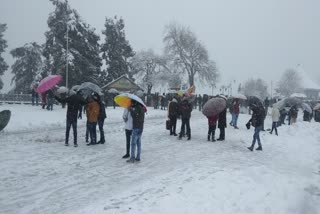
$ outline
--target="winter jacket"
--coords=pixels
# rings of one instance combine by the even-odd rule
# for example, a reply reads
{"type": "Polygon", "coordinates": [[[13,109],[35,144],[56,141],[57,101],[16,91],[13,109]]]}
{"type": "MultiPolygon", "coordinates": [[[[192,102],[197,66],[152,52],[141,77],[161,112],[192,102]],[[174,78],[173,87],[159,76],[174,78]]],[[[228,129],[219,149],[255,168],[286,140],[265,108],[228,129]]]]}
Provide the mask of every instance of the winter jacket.
{"type": "Polygon", "coordinates": [[[240,110],[240,105],[238,100],[235,100],[233,103],[233,113],[235,114],[239,114],[240,110]]]}
{"type": "Polygon", "coordinates": [[[86,115],[87,113],[87,118],[88,122],[93,123],[98,121],[98,118],[100,110],[100,106],[98,102],[96,101],[92,101],[87,104],[87,111],[86,115]]]}
{"type": "Polygon", "coordinates": [[[179,113],[179,107],[178,103],[176,99],[174,99],[169,103],[168,112],[168,116],[171,117],[177,117],[179,113]]]}
{"type": "Polygon", "coordinates": [[[226,108],[219,114],[218,118],[219,116],[218,123],[218,128],[225,128],[227,127],[226,114],[226,108]]]}
{"type": "Polygon", "coordinates": [[[298,109],[294,106],[292,107],[291,107],[289,111],[289,116],[290,114],[291,118],[297,118],[298,114],[298,109]]]}
{"type": "Polygon", "coordinates": [[[127,107],[126,109],[125,107],[123,114],[123,116],[122,116],[125,123],[125,129],[128,130],[132,130],[133,126],[133,120],[130,112],[127,107]]]}
{"type": "Polygon", "coordinates": [[[214,116],[207,117],[208,119],[208,125],[210,126],[211,125],[215,125],[216,124],[219,117],[218,115],[214,115],[214,116]]]}
{"type": "Polygon", "coordinates": [[[265,111],[263,107],[261,106],[256,106],[258,107],[253,107],[252,109],[253,113],[251,118],[250,121],[252,126],[254,127],[258,127],[263,125],[264,117],[265,119],[265,111]]]}
{"type": "Polygon", "coordinates": [[[136,105],[132,105],[130,111],[133,121],[133,129],[143,129],[144,125],[144,110],[142,105],[140,104],[134,104],[136,105]]]}
{"type": "Polygon", "coordinates": [[[98,118],[99,122],[100,121],[104,120],[106,117],[105,105],[104,104],[101,100],[99,103],[100,110],[98,118]]]}
{"type": "Polygon", "coordinates": [[[54,97],[58,102],[63,103],[67,103],[67,119],[72,121],[76,121],[78,117],[78,114],[81,108],[82,103],[81,99],[82,98],[75,94],[72,95],[68,97],[64,97],[62,98],[55,96],[54,97]]]}
{"type": "Polygon", "coordinates": [[[272,119],[272,122],[278,122],[280,117],[280,112],[278,108],[274,107],[273,107],[271,115],[272,119]]]}
{"type": "Polygon", "coordinates": [[[180,104],[179,109],[180,114],[182,119],[189,119],[191,116],[192,106],[187,100],[183,100],[180,104]]]}

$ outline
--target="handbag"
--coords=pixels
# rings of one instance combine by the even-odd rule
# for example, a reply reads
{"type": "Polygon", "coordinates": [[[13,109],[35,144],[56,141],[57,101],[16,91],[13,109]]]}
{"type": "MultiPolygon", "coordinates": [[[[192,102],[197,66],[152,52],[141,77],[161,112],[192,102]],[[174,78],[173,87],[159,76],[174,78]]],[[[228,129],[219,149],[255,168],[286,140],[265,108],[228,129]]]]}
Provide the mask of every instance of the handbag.
{"type": "Polygon", "coordinates": [[[170,130],[171,126],[170,120],[166,120],[166,129],[169,130],[170,130]]]}

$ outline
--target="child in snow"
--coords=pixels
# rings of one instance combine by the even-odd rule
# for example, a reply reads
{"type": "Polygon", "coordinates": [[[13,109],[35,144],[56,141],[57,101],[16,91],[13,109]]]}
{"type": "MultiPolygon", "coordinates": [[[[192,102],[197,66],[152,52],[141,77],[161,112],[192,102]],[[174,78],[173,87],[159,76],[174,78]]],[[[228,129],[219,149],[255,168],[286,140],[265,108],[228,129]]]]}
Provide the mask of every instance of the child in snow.
{"type": "Polygon", "coordinates": [[[210,137],[212,134],[212,142],[213,142],[217,141],[215,139],[215,134],[216,124],[219,117],[218,115],[214,115],[206,118],[208,118],[208,128],[209,126],[207,140],[210,141],[210,137]]]}

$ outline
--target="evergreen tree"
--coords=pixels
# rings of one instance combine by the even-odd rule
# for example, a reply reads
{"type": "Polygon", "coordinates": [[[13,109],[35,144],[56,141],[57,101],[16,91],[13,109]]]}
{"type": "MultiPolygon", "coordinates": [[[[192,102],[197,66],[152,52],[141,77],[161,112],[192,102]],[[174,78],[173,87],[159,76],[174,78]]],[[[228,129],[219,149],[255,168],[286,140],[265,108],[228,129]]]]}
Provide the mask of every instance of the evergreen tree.
{"type": "MultiPolygon", "coordinates": [[[[7,47],[7,43],[6,41],[3,37],[4,33],[7,28],[6,24],[1,24],[0,22],[0,76],[4,74],[4,72],[8,69],[8,65],[6,64],[4,60],[1,56],[2,53],[6,51],[5,50],[7,47]]],[[[3,87],[3,83],[1,79],[0,80],[0,91],[3,87]]]]}
{"type": "Polygon", "coordinates": [[[34,85],[34,81],[42,69],[42,50],[41,46],[36,43],[29,43],[21,47],[14,49],[10,52],[12,56],[16,59],[15,63],[11,66],[14,76],[11,83],[15,82],[15,86],[14,93],[29,93],[30,89],[33,89],[34,85]]]}
{"type": "Polygon", "coordinates": [[[128,75],[129,79],[133,76],[129,73],[129,59],[135,55],[128,41],[126,40],[125,35],[124,27],[125,27],[123,18],[118,19],[115,16],[114,19],[106,18],[105,26],[105,30],[102,32],[105,36],[105,42],[102,46],[101,50],[103,54],[102,57],[106,62],[107,67],[106,72],[104,79],[103,80],[105,84],[116,79],[123,75],[128,75]]]}
{"type": "Polygon", "coordinates": [[[95,33],[95,29],[92,28],[82,20],[76,10],[71,9],[67,1],[63,0],[50,0],[55,7],[55,11],[49,15],[48,22],[49,31],[45,32],[46,41],[43,53],[46,59],[45,62],[45,71],[49,74],[59,74],[63,76],[64,80],[66,79],[67,60],[68,62],[68,87],[88,81],[96,83],[101,75],[101,59],[99,55],[99,36],[95,33]]]}

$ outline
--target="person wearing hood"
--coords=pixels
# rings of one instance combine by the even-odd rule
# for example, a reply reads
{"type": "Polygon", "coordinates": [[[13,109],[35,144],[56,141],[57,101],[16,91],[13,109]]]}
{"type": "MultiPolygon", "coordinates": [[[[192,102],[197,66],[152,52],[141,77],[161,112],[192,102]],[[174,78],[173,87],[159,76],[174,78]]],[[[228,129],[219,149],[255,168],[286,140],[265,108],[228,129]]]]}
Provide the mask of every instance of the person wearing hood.
{"type": "Polygon", "coordinates": [[[59,102],[63,104],[67,104],[66,125],[65,142],[65,146],[69,145],[69,136],[71,125],[73,129],[74,147],[78,147],[77,140],[77,122],[79,109],[81,108],[82,102],[81,98],[76,94],[69,91],[66,96],[62,97],[62,98],[56,95],[58,94],[54,94],[54,98],[59,102]]]}
{"type": "Polygon", "coordinates": [[[262,147],[260,137],[260,131],[262,130],[263,122],[265,115],[265,111],[262,105],[255,104],[251,104],[249,108],[253,111],[251,119],[250,119],[247,124],[251,124],[254,128],[255,126],[254,132],[252,144],[250,147],[246,147],[251,151],[253,151],[256,141],[258,141],[258,148],[255,150],[261,151],[262,149],[262,147]]]}
{"type": "Polygon", "coordinates": [[[170,121],[170,135],[172,135],[177,136],[176,132],[176,128],[177,118],[179,113],[179,109],[178,100],[177,102],[176,98],[173,98],[171,102],[169,103],[168,112],[168,117],[170,121]]]}
{"type": "Polygon", "coordinates": [[[278,132],[277,128],[279,121],[280,116],[280,112],[278,108],[274,106],[272,109],[271,115],[272,119],[272,128],[270,132],[271,135],[274,129],[276,134],[278,137],[278,132]]]}

